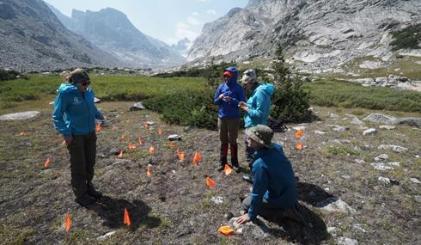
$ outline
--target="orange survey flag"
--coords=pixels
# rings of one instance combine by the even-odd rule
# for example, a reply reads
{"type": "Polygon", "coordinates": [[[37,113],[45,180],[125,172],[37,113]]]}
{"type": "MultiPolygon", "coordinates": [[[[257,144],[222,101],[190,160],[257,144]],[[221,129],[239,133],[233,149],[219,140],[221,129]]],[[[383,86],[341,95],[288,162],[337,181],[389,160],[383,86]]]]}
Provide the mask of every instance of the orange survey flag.
{"type": "Polygon", "coordinates": [[[202,154],[201,156],[200,152],[196,151],[194,154],[192,164],[198,166],[200,161],[202,160],[202,154]]]}
{"type": "Polygon", "coordinates": [[[139,145],[142,145],[144,143],[141,137],[139,135],[138,140],[139,145]]]}
{"type": "Polygon", "coordinates": [[[158,130],[158,135],[162,135],[163,133],[163,131],[160,127],[158,130]]]}
{"type": "Polygon", "coordinates": [[[95,130],[97,133],[101,131],[102,127],[101,129],[101,124],[97,123],[96,126],[95,130]]]}
{"type": "Polygon", "coordinates": [[[178,148],[176,152],[178,157],[178,158],[180,161],[184,161],[185,159],[185,155],[184,151],[180,151],[178,148]]]}
{"type": "Polygon", "coordinates": [[[126,226],[130,226],[131,225],[131,221],[128,210],[127,209],[126,207],[124,210],[123,224],[128,225],[126,226]]]}
{"type": "Polygon", "coordinates": [[[155,154],[156,151],[155,150],[154,146],[150,146],[149,150],[149,154],[151,155],[155,154]]]}
{"type": "Polygon", "coordinates": [[[234,230],[229,226],[221,226],[218,230],[218,232],[226,236],[231,235],[235,234],[234,233],[234,230]]]}
{"type": "Polygon", "coordinates": [[[136,144],[133,144],[129,143],[128,145],[128,149],[132,150],[137,148],[136,144]]]}
{"type": "Polygon", "coordinates": [[[48,168],[51,162],[51,160],[49,156],[44,163],[44,168],[48,168]]]}
{"type": "Polygon", "coordinates": [[[297,130],[296,130],[294,134],[295,138],[298,139],[299,139],[304,136],[304,131],[301,129],[297,130]]]}
{"type": "Polygon", "coordinates": [[[206,178],[206,184],[208,187],[209,188],[214,188],[216,187],[216,183],[215,180],[211,179],[213,178],[207,177],[206,178]]]}
{"type": "Polygon", "coordinates": [[[152,176],[152,165],[150,164],[148,164],[147,169],[147,176],[150,177],[152,176]]]}
{"type": "Polygon", "coordinates": [[[69,233],[70,230],[72,225],[72,221],[71,216],[69,212],[68,210],[65,216],[64,223],[64,227],[67,233],[69,233]]]}
{"type": "Polygon", "coordinates": [[[296,142],[295,148],[300,151],[300,149],[301,151],[304,147],[303,143],[299,142],[297,144],[296,142]]]}
{"type": "Polygon", "coordinates": [[[224,171],[225,175],[230,175],[232,172],[232,168],[227,164],[225,164],[224,167],[224,171]]]}
{"type": "Polygon", "coordinates": [[[118,156],[118,158],[122,158],[123,156],[123,150],[120,150],[120,152],[118,156]]]}

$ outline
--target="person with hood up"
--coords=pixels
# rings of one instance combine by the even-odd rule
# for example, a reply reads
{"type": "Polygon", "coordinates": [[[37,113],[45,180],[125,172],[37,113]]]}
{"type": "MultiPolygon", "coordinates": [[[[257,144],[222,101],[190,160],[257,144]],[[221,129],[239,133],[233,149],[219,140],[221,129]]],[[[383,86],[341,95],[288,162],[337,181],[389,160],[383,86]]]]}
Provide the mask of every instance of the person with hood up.
{"type": "Polygon", "coordinates": [[[214,104],[218,105],[218,127],[221,144],[220,149],[220,166],[218,167],[218,171],[222,171],[227,161],[228,148],[230,149],[231,159],[231,165],[236,172],[240,171],[238,159],[238,147],[237,143],[238,133],[240,126],[240,111],[238,106],[240,102],[245,100],[243,88],[237,83],[239,73],[235,67],[229,67],[225,69],[223,74],[224,78],[224,83],[220,84],[216,90],[214,97],[214,104]]]}
{"type": "MultiPolygon", "coordinates": [[[[245,112],[244,121],[245,127],[246,129],[255,126],[259,124],[268,125],[268,118],[270,114],[271,101],[271,97],[274,93],[275,89],[274,85],[270,83],[258,83],[256,73],[254,69],[249,69],[244,72],[241,80],[244,87],[249,97],[246,103],[241,101],[238,106],[245,112]]],[[[248,146],[246,141],[246,158],[251,172],[254,159],[253,160],[254,149],[248,146]]],[[[252,182],[252,175],[244,175],[243,179],[249,182],[252,182]]]]}
{"type": "Polygon", "coordinates": [[[295,179],[293,169],[290,162],[285,155],[280,144],[272,144],[273,130],[267,126],[259,124],[253,127],[246,128],[247,143],[249,147],[256,150],[252,171],[254,181],[252,191],[248,197],[244,199],[242,205],[245,212],[243,215],[237,218],[236,222],[240,224],[255,220],[258,214],[265,214],[269,216],[274,216],[273,211],[278,212],[286,217],[289,217],[299,221],[301,216],[297,212],[298,203],[297,198],[296,180],[295,179]]]}
{"type": "Polygon", "coordinates": [[[90,86],[90,80],[87,72],[81,69],[76,69],[67,75],[68,82],[62,83],[57,91],[58,93],[55,99],[52,117],[55,128],[63,137],[70,155],[71,171],[71,181],[72,189],[76,198],[75,201],[83,206],[87,206],[93,203],[103,195],[100,192],[96,191],[92,183],[96,154],[96,146],[95,119],[104,120],[103,116],[94,104],[94,94],[90,86]]]}

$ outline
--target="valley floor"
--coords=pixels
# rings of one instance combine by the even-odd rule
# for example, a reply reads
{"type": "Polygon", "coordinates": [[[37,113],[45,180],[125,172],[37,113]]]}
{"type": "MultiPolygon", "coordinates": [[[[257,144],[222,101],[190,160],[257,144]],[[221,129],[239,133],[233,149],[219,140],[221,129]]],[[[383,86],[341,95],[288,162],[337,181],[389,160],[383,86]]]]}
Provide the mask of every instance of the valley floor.
{"type": "MultiPolygon", "coordinates": [[[[331,244],[356,241],[360,244],[416,244],[421,241],[420,232],[421,129],[403,125],[389,130],[370,123],[353,124],[353,115],[361,119],[373,111],[358,109],[346,109],[315,107],[314,111],[321,120],[299,126],[305,126],[304,147],[302,151],[295,150],[294,125],[290,125],[287,132],[275,134],[275,142],[283,144],[286,154],[292,162],[297,175],[301,207],[307,226],[287,220],[261,220],[257,225],[249,225],[243,233],[227,237],[218,234],[217,229],[228,221],[224,216],[231,211],[236,217],[240,210],[240,198],[249,192],[250,185],[242,181],[242,174],[234,173],[228,176],[217,172],[219,143],[218,132],[170,125],[161,122],[158,115],[149,111],[128,112],[130,102],[98,103],[111,125],[102,129],[98,134],[97,162],[94,183],[106,196],[101,202],[88,209],[77,206],[70,187],[70,174],[67,150],[53,128],[50,117],[51,109],[47,105],[36,105],[41,112],[38,118],[20,122],[0,122],[0,240],[6,244],[23,242],[33,244],[77,243],[92,244],[98,243],[113,244],[286,244],[290,243],[309,244],[331,244]],[[63,221],[67,210],[72,216],[73,225],[68,236],[64,230],[63,221]],[[133,222],[128,229],[123,223],[123,211],[127,207],[133,222]],[[203,159],[199,166],[193,166],[191,162],[194,151],[200,151],[203,159]],[[175,146],[168,143],[167,136],[175,133],[183,137],[175,146]],[[216,189],[208,189],[205,184],[205,176],[211,176],[217,183],[216,189]],[[176,153],[177,148],[186,152],[186,161],[178,161],[176,153]],[[378,129],[375,135],[363,135],[364,126],[378,129]],[[397,152],[380,145],[396,145],[408,149],[397,152]],[[128,143],[137,144],[140,136],[144,143],[131,151],[127,149],[128,143]],[[149,155],[148,150],[150,146],[156,147],[156,155],[149,155]],[[147,164],[152,164],[152,176],[147,176],[147,164]],[[154,121],[155,125],[145,129],[145,121],[154,121]],[[47,168],[43,167],[47,157],[52,161],[47,168]],[[125,149],[122,158],[113,153],[125,149]],[[386,170],[377,170],[381,164],[390,168],[386,170]]],[[[240,136],[240,159],[245,168],[243,138],[240,136]]],[[[408,116],[398,112],[397,116],[408,116]]]]}

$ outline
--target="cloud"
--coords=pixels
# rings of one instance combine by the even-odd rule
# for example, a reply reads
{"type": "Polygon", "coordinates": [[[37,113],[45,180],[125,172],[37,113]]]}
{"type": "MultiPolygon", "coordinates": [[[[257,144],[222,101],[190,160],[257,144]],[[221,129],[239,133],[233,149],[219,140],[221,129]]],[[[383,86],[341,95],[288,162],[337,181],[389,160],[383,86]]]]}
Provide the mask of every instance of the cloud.
{"type": "Polygon", "coordinates": [[[216,15],[217,13],[214,9],[210,9],[206,11],[207,14],[212,15],[216,15]]]}

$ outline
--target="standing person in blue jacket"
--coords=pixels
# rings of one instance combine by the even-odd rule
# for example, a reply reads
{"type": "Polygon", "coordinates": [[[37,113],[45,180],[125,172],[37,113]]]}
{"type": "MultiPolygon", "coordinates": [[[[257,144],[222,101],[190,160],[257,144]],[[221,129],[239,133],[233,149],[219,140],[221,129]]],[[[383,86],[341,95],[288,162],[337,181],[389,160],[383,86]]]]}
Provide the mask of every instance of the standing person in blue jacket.
{"type": "Polygon", "coordinates": [[[239,102],[245,100],[243,88],[237,83],[239,73],[235,67],[229,67],[225,69],[223,74],[224,78],[224,83],[220,84],[217,89],[214,96],[214,102],[218,107],[218,127],[221,144],[220,149],[220,166],[218,167],[218,171],[222,171],[227,161],[228,148],[230,149],[231,157],[231,164],[235,171],[239,172],[238,151],[237,139],[240,126],[240,119],[239,102]]]}
{"type": "Polygon", "coordinates": [[[72,189],[76,197],[75,201],[83,206],[87,206],[93,203],[103,195],[100,192],[96,191],[92,183],[96,154],[96,146],[95,119],[104,120],[103,116],[97,109],[94,103],[94,94],[90,86],[90,80],[87,72],[81,69],[77,69],[68,74],[68,82],[60,85],[57,96],[54,103],[54,108],[52,117],[55,128],[63,137],[70,155],[71,171],[71,181],[72,189]]]}
{"type": "Polygon", "coordinates": [[[265,125],[257,125],[257,126],[246,129],[248,146],[256,150],[252,171],[254,178],[252,191],[248,197],[243,200],[243,209],[247,212],[239,217],[236,222],[241,224],[255,219],[257,215],[265,211],[294,211],[298,204],[297,199],[297,193],[294,173],[290,162],[285,155],[280,145],[271,143],[273,135],[272,129],[265,125]]]}
{"type": "MultiPolygon", "coordinates": [[[[268,125],[268,118],[270,114],[271,101],[271,97],[274,93],[275,89],[274,85],[269,83],[258,83],[256,73],[254,69],[249,69],[244,72],[242,79],[242,83],[246,91],[249,95],[248,99],[246,103],[242,102],[239,103],[239,107],[245,112],[244,121],[246,129],[255,126],[259,124],[268,125]]],[[[248,146],[246,141],[246,159],[251,170],[254,159],[253,158],[254,149],[248,146]]],[[[252,175],[244,175],[243,179],[249,182],[252,182],[252,175]]]]}

